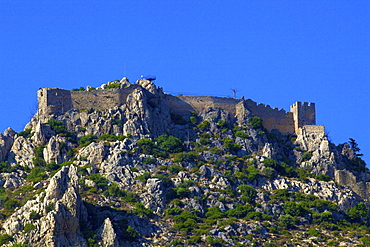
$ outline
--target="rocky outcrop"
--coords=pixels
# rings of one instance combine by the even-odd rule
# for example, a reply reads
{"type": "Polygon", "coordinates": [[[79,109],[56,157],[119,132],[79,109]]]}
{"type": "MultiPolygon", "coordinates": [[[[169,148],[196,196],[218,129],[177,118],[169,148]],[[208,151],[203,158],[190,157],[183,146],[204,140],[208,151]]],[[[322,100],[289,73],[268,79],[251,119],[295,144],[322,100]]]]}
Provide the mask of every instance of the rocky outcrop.
{"type": "Polygon", "coordinates": [[[66,150],[71,148],[68,144],[69,142],[63,137],[61,137],[57,135],[58,136],[52,136],[49,140],[43,151],[43,154],[45,162],[48,163],[54,162],[58,164],[62,163],[62,162],[66,161],[66,157],[65,156],[66,150]]]}
{"type": "Polygon", "coordinates": [[[80,231],[80,222],[87,221],[87,214],[86,209],[82,202],[78,189],[78,181],[77,168],[73,166],[69,167],[63,167],[50,181],[49,185],[44,193],[37,196],[36,199],[29,201],[4,222],[3,227],[5,232],[13,237],[15,242],[20,242],[25,243],[31,246],[38,246],[42,245],[51,246],[88,246],[80,231]],[[32,225],[31,235],[24,232],[25,227],[32,225]]]}
{"type": "Polygon", "coordinates": [[[100,245],[100,246],[105,247],[118,247],[119,245],[116,234],[113,227],[111,220],[108,218],[106,218],[103,223],[101,227],[98,231],[98,235],[101,240],[100,245]]]}
{"type": "Polygon", "coordinates": [[[13,144],[14,138],[14,136],[17,134],[10,128],[9,128],[4,131],[4,134],[0,133],[0,162],[2,162],[6,160],[9,152],[13,144]]]}
{"type": "Polygon", "coordinates": [[[24,178],[26,174],[25,172],[21,170],[19,170],[9,173],[1,173],[0,176],[0,186],[4,187],[5,189],[12,188],[17,188],[24,184],[25,180],[24,178]]]}
{"type": "Polygon", "coordinates": [[[142,198],[143,204],[157,214],[161,215],[165,206],[165,195],[162,181],[156,178],[151,178],[147,180],[145,187],[145,193],[142,194],[142,198]]]}
{"type": "Polygon", "coordinates": [[[77,156],[79,160],[85,159],[94,167],[95,167],[99,166],[104,159],[107,153],[107,151],[103,141],[97,143],[95,142],[92,143],[86,147],[82,148],[79,152],[77,156]]]}
{"type": "Polygon", "coordinates": [[[34,150],[35,145],[27,139],[26,140],[23,136],[19,136],[17,137],[16,137],[9,153],[8,160],[10,164],[14,165],[18,164],[18,165],[27,167],[32,168],[34,167],[32,159],[33,159],[34,155],[34,150]]]}

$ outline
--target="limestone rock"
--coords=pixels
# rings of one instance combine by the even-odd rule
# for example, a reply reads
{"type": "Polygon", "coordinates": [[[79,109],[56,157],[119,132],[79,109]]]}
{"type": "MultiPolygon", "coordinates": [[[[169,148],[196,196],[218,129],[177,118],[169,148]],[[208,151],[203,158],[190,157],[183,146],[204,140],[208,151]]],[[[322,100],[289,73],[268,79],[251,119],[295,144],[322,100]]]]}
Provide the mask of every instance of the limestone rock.
{"type": "Polygon", "coordinates": [[[100,237],[101,241],[100,246],[105,247],[118,247],[119,245],[116,234],[113,227],[111,220],[108,218],[106,218],[103,223],[98,232],[98,236],[100,237]]]}
{"type": "Polygon", "coordinates": [[[11,149],[9,153],[8,161],[12,164],[16,164],[27,167],[32,168],[34,167],[32,160],[34,156],[34,144],[25,139],[23,136],[19,136],[15,138],[15,139],[11,149]]]}
{"type": "Polygon", "coordinates": [[[1,186],[7,189],[8,188],[17,188],[24,184],[25,180],[24,178],[26,174],[25,173],[24,171],[19,170],[14,172],[8,173],[1,173],[0,176],[0,186],[1,186]]]}
{"type": "Polygon", "coordinates": [[[33,143],[37,146],[41,145],[45,145],[48,141],[48,140],[55,132],[51,130],[50,126],[42,124],[40,123],[42,122],[38,121],[33,135],[31,139],[32,139],[33,143]]]}
{"type": "Polygon", "coordinates": [[[56,136],[52,136],[43,151],[44,159],[46,163],[57,162],[55,163],[59,164],[65,161],[65,157],[63,157],[62,152],[62,150],[63,146],[67,146],[67,141],[64,137],[56,136]]]}
{"type": "Polygon", "coordinates": [[[4,134],[0,133],[0,162],[1,162],[5,161],[12,146],[13,145],[14,137],[16,133],[10,128],[9,128],[4,131],[4,134]]]}
{"type": "Polygon", "coordinates": [[[97,142],[93,142],[86,147],[82,148],[79,152],[77,158],[81,158],[83,157],[87,159],[93,167],[99,166],[100,164],[104,159],[106,155],[106,149],[104,145],[104,142],[100,141],[102,142],[95,143],[97,142]]]}
{"type": "Polygon", "coordinates": [[[163,184],[162,181],[157,178],[149,178],[146,183],[145,188],[146,192],[142,194],[142,200],[144,205],[148,208],[152,210],[156,213],[162,213],[163,210],[165,206],[165,201],[163,184]]]}
{"type": "Polygon", "coordinates": [[[3,223],[3,228],[6,233],[12,235],[15,241],[24,243],[30,246],[38,246],[42,245],[51,246],[88,246],[80,231],[79,222],[87,220],[87,213],[80,196],[78,192],[78,181],[77,168],[73,166],[68,167],[63,167],[50,181],[45,193],[38,195],[36,199],[27,201],[25,205],[20,208],[3,223]],[[22,231],[27,223],[32,223],[34,228],[29,234],[22,231]],[[39,216],[31,218],[31,213],[39,216]]]}

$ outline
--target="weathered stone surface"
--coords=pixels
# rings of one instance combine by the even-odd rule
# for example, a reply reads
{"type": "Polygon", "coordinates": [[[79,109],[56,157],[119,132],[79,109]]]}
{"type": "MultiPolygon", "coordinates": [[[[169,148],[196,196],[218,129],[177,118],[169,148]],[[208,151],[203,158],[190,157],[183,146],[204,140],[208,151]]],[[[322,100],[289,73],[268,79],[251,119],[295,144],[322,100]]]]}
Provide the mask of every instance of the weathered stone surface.
{"type": "Polygon", "coordinates": [[[85,158],[88,160],[93,167],[96,167],[100,165],[100,164],[104,159],[106,155],[106,149],[103,142],[102,141],[97,143],[96,142],[92,142],[91,144],[86,147],[82,148],[79,152],[77,157],[78,159],[85,158]]]}
{"type": "Polygon", "coordinates": [[[9,153],[8,161],[12,164],[16,164],[27,167],[32,168],[34,167],[32,160],[34,156],[34,150],[35,145],[27,140],[23,137],[19,136],[15,138],[15,139],[11,149],[9,153]]]}
{"type": "Polygon", "coordinates": [[[281,178],[271,181],[267,181],[265,185],[262,188],[270,191],[278,189],[286,189],[316,196],[320,199],[330,201],[337,202],[341,209],[344,210],[358,201],[358,199],[354,193],[348,187],[338,188],[334,181],[325,182],[316,180],[312,178],[307,179],[307,181],[303,183],[303,182],[297,180],[285,178],[281,178]]]}
{"type": "Polygon", "coordinates": [[[161,214],[165,206],[165,201],[163,184],[162,181],[157,178],[151,178],[147,180],[145,187],[145,193],[142,194],[142,200],[144,205],[148,208],[152,210],[156,213],[161,214]]]}
{"type": "Polygon", "coordinates": [[[8,188],[17,188],[24,184],[25,180],[24,178],[26,174],[24,171],[19,170],[14,172],[8,173],[1,173],[0,176],[0,186],[1,186],[7,189],[8,188]]]}
{"type": "Polygon", "coordinates": [[[4,134],[0,133],[0,162],[2,162],[6,160],[12,145],[13,145],[14,137],[17,134],[10,128],[9,128],[4,131],[4,134]]]}
{"type": "Polygon", "coordinates": [[[87,220],[87,213],[78,191],[78,181],[77,168],[73,166],[68,167],[63,167],[50,181],[49,185],[44,194],[36,196],[36,199],[28,201],[25,205],[20,208],[4,222],[3,227],[5,232],[13,236],[16,242],[20,242],[25,243],[31,246],[39,246],[44,244],[47,246],[87,246],[85,239],[81,236],[79,222],[87,220]],[[22,231],[27,223],[32,223],[36,227],[30,235],[22,231]],[[38,219],[30,219],[31,212],[39,215],[38,219]]]}
{"type": "Polygon", "coordinates": [[[56,136],[52,136],[49,140],[46,146],[43,151],[44,159],[46,162],[47,163],[55,162],[58,164],[59,164],[65,161],[65,157],[63,157],[62,152],[62,150],[63,146],[67,146],[66,142],[67,142],[65,138],[64,137],[56,136]]]}
{"type": "Polygon", "coordinates": [[[101,240],[100,245],[100,246],[105,247],[118,247],[119,245],[116,234],[113,227],[111,220],[108,218],[106,218],[98,231],[98,235],[101,240]]]}

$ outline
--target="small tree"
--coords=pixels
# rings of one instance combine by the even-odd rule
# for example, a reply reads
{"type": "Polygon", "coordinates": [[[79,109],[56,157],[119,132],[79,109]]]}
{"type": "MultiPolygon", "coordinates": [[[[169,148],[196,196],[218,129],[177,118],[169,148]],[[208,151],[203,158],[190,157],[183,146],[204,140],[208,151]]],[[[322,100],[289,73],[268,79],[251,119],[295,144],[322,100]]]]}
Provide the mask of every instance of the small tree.
{"type": "Polygon", "coordinates": [[[348,142],[351,148],[354,152],[357,157],[363,156],[364,155],[358,152],[361,150],[358,146],[358,145],[354,139],[353,138],[349,138],[349,142],[348,142]]]}

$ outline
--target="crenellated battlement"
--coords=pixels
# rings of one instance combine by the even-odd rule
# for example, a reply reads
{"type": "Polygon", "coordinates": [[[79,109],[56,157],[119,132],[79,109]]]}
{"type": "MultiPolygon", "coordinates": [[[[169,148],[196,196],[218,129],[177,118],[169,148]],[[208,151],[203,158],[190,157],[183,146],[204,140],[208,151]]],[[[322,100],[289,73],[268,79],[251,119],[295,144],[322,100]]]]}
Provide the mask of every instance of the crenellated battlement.
{"type": "MultiPolygon", "coordinates": [[[[316,125],[315,104],[306,102],[296,102],[290,106],[290,112],[287,112],[283,109],[273,108],[269,105],[254,102],[250,99],[237,99],[226,97],[200,96],[174,96],[162,93],[161,95],[169,106],[171,112],[179,114],[185,117],[189,117],[192,112],[200,112],[209,108],[218,108],[227,111],[233,116],[237,117],[252,116],[256,116],[261,118],[266,129],[271,130],[276,129],[285,134],[294,133],[299,133],[299,129],[306,125],[316,125]]],[[[157,90],[155,86],[152,82],[142,79],[135,83],[130,83],[125,78],[121,88],[115,89],[102,89],[90,91],[72,91],[56,88],[43,88],[38,91],[38,113],[45,116],[54,114],[60,115],[72,109],[83,110],[89,109],[102,110],[112,109],[120,106],[126,103],[127,97],[135,90],[143,90],[149,99],[152,97],[157,97],[155,91],[157,90]]]]}

